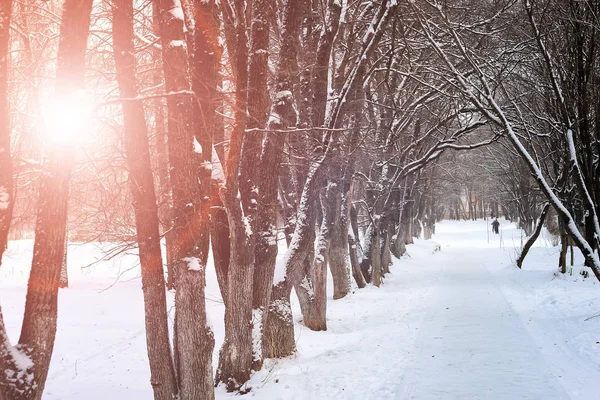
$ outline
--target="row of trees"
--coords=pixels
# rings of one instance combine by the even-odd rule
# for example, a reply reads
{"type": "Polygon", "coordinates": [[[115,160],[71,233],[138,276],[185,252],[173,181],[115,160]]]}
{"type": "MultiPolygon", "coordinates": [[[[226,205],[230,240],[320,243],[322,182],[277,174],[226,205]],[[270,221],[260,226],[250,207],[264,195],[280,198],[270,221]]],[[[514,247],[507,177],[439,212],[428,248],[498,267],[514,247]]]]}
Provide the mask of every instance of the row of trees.
{"type": "Polygon", "coordinates": [[[557,211],[562,228],[583,253],[589,266],[600,279],[598,208],[599,110],[593,88],[597,81],[597,7],[589,2],[548,0],[461,1],[450,4],[435,1],[247,0],[60,1],[8,0],[0,4],[0,261],[14,214],[20,232],[35,223],[35,247],[22,332],[17,346],[10,343],[0,314],[0,370],[10,371],[0,377],[0,399],[39,399],[43,391],[56,331],[57,296],[68,225],[90,238],[80,220],[105,221],[111,239],[139,247],[151,381],[155,399],[212,399],[214,384],[224,383],[229,391],[240,390],[267,357],[285,357],[295,352],[294,326],[290,302],[292,291],[299,297],[304,324],[312,330],[327,330],[327,270],[332,272],[335,300],[347,296],[352,286],[382,285],[393,255],[400,257],[415,235],[431,236],[446,204],[439,199],[452,176],[472,176],[473,170],[448,168],[450,154],[463,164],[462,150],[477,151],[494,179],[467,186],[469,191],[488,189],[504,196],[490,197],[490,202],[506,204],[531,227],[544,197],[557,211]],[[44,112],[40,98],[51,84],[53,103],[70,105],[83,89],[96,96],[95,119],[103,145],[94,145],[81,155],[74,146],[37,136],[36,118],[44,112]],[[212,370],[213,335],[207,324],[204,289],[210,247],[225,308],[225,340],[221,348],[215,377],[212,370]],[[161,239],[167,244],[167,286],[175,291],[174,337],[169,336],[161,239]],[[281,239],[288,243],[282,263],[275,263],[281,239]],[[32,193],[38,193],[36,218],[30,210],[32,193]]]}

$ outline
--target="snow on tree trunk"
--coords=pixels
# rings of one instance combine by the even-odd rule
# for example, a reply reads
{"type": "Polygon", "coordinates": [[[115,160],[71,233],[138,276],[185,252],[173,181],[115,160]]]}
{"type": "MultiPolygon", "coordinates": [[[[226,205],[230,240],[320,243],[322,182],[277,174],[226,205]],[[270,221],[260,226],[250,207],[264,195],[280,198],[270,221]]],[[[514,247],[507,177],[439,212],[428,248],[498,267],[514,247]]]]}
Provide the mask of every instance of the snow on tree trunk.
{"type": "Polygon", "coordinates": [[[358,287],[362,288],[366,287],[366,282],[362,272],[360,268],[360,264],[358,258],[357,251],[357,247],[358,243],[354,238],[354,234],[348,234],[348,240],[349,254],[351,266],[352,274],[355,281],[358,287]]]}
{"type": "Polygon", "coordinates": [[[68,266],[67,262],[68,248],[68,234],[65,235],[65,240],[64,249],[61,267],[59,284],[59,288],[67,288],[68,286],[68,266]]]}

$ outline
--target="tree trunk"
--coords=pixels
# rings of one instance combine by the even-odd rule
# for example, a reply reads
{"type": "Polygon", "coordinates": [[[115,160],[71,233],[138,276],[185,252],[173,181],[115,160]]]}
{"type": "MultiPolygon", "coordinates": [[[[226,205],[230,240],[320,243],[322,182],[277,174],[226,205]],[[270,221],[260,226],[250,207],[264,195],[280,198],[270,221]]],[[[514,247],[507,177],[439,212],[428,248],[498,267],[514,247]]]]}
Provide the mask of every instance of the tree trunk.
{"type": "MultiPolygon", "coordinates": [[[[247,97],[248,95],[248,117],[246,129],[264,129],[267,122],[270,101],[267,84],[270,22],[270,15],[273,10],[273,0],[253,0],[250,9],[252,13],[251,34],[251,47],[249,55],[247,97]]],[[[240,179],[240,193],[245,214],[249,216],[251,225],[255,226],[255,217],[258,201],[257,185],[256,173],[259,169],[262,142],[264,132],[256,131],[244,136],[241,158],[240,179]]]]}
{"type": "Polygon", "coordinates": [[[373,277],[372,281],[374,286],[379,287],[382,281],[381,254],[381,236],[378,227],[374,227],[374,239],[373,244],[371,248],[371,257],[372,263],[373,277]]]}
{"type": "Polygon", "coordinates": [[[59,284],[59,288],[67,288],[68,286],[68,266],[67,262],[68,248],[68,233],[66,233],[65,236],[65,241],[62,261],[61,268],[59,284]]]}
{"type": "MultiPolygon", "coordinates": [[[[214,399],[212,368],[212,351],[214,344],[213,334],[207,323],[205,299],[205,272],[209,248],[209,235],[208,214],[210,207],[209,194],[210,170],[200,163],[209,157],[205,152],[194,153],[194,134],[191,123],[191,98],[186,95],[172,95],[167,98],[168,114],[168,141],[171,181],[173,196],[173,225],[172,232],[175,243],[174,265],[177,282],[175,301],[176,310],[174,331],[175,355],[179,386],[179,398],[183,400],[214,399]]],[[[182,6],[179,0],[154,0],[158,13],[163,54],[163,63],[165,79],[165,90],[169,93],[191,90],[182,6]]]]}
{"type": "Polygon", "coordinates": [[[229,225],[225,209],[219,195],[219,189],[220,183],[213,180],[211,189],[212,191],[211,199],[212,203],[210,218],[210,224],[211,246],[213,256],[213,260],[220,291],[223,300],[226,306],[227,298],[227,285],[230,254],[230,240],[229,225]]]}
{"type": "Polygon", "coordinates": [[[13,0],[6,0],[1,2],[0,7],[0,268],[2,264],[2,257],[8,242],[8,234],[12,217],[12,211],[14,206],[13,191],[13,180],[12,161],[10,151],[10,123],[8,93],[8,67],[9,55],[8,51],[10,32],[10,28],[13,0]]]}
{"type": "Polygon", "coordinates": [[[253,325],[254,335],[253,348],[254,367],[257,371],[262,365],[264,344],[263,335],[268,316],[268,309],[273,283],[274,272],[278,248],[277,243],[278,187],[279,175],[272,172],[279,170],[284,148],[284,141],[283,134],[275,131],[297,125],[297,117],[294,105],[293,89],[298,68],[297,61],[298,34],[300,29],[301,15],[301,4],[297,2],[288,2],[285,7],[284,14],[281,50],[277,71],[276,84],[277,94],[271,110],[271,115],[277,117],[270,119],[267,125],[267,134],[263,144],[259,174],[259,202],[260,208],[257,217],[257,226],[259,233],[256,239],[255,252],[255,267],[253,289],[253,325]]]}
{"type": "Polygon", "coordinates": [[[352,234],[348,234],[348,243],[350,259],[351,266],[352,272],[353,277],[358,287],[362,288],[366,287],[366,282],[362,272],[360,266],[357,254],[357,242],[352,234]]]}
{"type": "Polygon", "coordinates": [[[235,119],[230,139],[229,154],[225,169],[226,182],[220,193],[227,214],[230,232],[230,263],[228,271],[228,288],[225,315],[225,339],[219,354],[219,364],[216,377],[217,383],[224,383],[229,391],[237,390],[249,379],[253,360],[252,347],[252,290],[254,266],[254,234],[251,216],[247,215],[238,193],[240,188],[239,174],[241,165],[242,145],[244,141],[247,120],[248,56],[245,15],[245,0],[235,0],[235,46],[230,45],[229,49],[235,48],[235,62],[234,66],[236,87],[235,102],[235,119]]]}
{"type": "MultiPolygon", "coordinates": [[[[171,188],[169,176],[168,154],[167,145],[167,133],[165,115],[164,99],[158,98],[153,103],[154,107],[156,142],[157,166],[158,170],[159,202],[159,217],[164,235],[166,252],[167,282],[167,288],[171,290],[175,288],[176,282],[173,255],[174,257],[174,242],[171,229],[173,220],[172,211],[172,205],[171,188]]],[[[153,31],[156,36],[160,38],[160,33],[158,13],[157,7],[153,7],[153,31]]],[[[162,74],[157,68],[153,74],[153,84],[157,86],[162,83],[162,74]]],[[[161,63],[161,50],[154,46],[152,50],[153,57],[157,63],[161,63]]]]}
{"type": "Polygon", "coordinates": [[[565,228],[563,219],[559,215],[559,227],[561,243],[561,249],[559,255],[559,269],[561,273],[565,274],[567,271],[567,255],[569,238],[567,232],[565,228]]]}
{"type": "Polygon", "coordinates": [[[334,226],[337,222],[336,214],[340,206],[339,189],[336,184],[330,183],[324,193],[321,196],[321,207],[323,216],[318,236],[317,249],[314,259],[310,256],[305,259],[305,275],[301,283],[295,287],[301,303],[306,305],[302,309],[304,324],[310,329],[316,331],[327,330],[326,316],[327,296],[326,290],[327,288],[327,267],[329,259],[329,253],[331,237],[334,226]],[[302,296],[303,289],[307,290],[310,296],[302,296]],[[309,304],[305,304],[308,300],[309,304]]]}
{"type": "MultiPolygon", "coordinates": [[[[13,400],[40,400],[44,389],[54,345],[57,326],[58,293],[65,242],[69,185],[75,150],[69,146],[59,146],[54,143],[50,143],[47,163],[42,177],[39,196],[33,257],[28,286],[23,322],[18,346],[12,349],[6,337],[5,326],[0,312],[0,362],[0,371],[14,371],[13,375],[5,373],[0,375],[0,399],[13,400]],[[29,362],[25,366],[23,360],[15,361],[15,352],[20,352],[29,362]]],[[[84,60],[89,29],[92,0],[64,0],[57,64],[56,83],[56,101],[61,102],[71,100],[74,93],[83,88],[84,80],[84,60]]]]}
{"type": "Polygon", "coordinates": [[[373,275],[373,258],[373,252],[372,250],[375,244],[376,236],[377,236],[376,231],[377,227],[372,222],[367,229],[364,239],[364,245],[362,246],[363,252],[363,258],[360,264],[361,271],[364,278],[367,283],[371,283],[373,275]]]}
{"type": "Polygon", "coordinates": [[[393,222],[390,218],[390,216],[386,216],[383,222],[385,228],[382,233],[381,259],[381,266],[382,276],[390,272],[391,256],[390,245],[391,247],[391,234],[393,227],[393,222]]]}
{"type": "Polygon", "coordinates": [[[517,261],[517,266],[521,269],[525,258],[530,249],[537,239],[540,233],[543,226],[544,221],[550,208],[550,204],[546,203],[540,215],[539,220],[534,232],[529,238],[526,243],[517,261]]]}
{"type": "MultiPolygon", "coordinates": [[[[125,153],[130,176],[130,188],[132,193],[142,277],[142,287],[144,298],[146,339],[151,375],[150,379],[155,399],[166,400],[176,397],[178,391],[169,336],[167,307],[164,285],[164,278],[159,231],[158,211],[151,167],[149,146],[143,105],[139,102],[125,102],[123,104],[125,153]]],[[[114,53],[120,96],[126,98],[135,98],[138,94],[137,81],[135,76],[136,64],[133,39],[134,35],[133,18],[134,9],[132,0],[115,0],[113,10],[113,33],[114,53]]]]}

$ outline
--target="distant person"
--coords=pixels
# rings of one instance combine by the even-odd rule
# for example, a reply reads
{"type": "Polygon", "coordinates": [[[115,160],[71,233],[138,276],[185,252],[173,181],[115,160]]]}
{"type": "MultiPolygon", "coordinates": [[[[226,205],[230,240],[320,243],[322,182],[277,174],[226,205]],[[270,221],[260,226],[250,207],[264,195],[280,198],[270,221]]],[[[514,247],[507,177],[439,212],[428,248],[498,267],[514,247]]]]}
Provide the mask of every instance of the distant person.
{"type": "Polygon", "coordinates": [[[499,234],[499,228],[500,224],[497,218],[491,223],[492,227],[493,233],[498,234],[499,234]]]}

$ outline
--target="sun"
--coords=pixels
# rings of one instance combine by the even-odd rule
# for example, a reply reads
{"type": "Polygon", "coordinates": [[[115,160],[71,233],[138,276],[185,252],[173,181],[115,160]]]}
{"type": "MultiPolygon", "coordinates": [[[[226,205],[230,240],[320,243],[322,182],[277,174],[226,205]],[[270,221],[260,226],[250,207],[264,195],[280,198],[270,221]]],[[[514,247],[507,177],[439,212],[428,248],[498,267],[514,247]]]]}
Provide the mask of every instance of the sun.
{"type": "Polygon", "coordinates": [[[84,91],[79,91],[68,94],[50,97],[47,98],[40,104],[41,110],[42,133],[49,144],[62,145],[76,144],[89,134],[91,116],[93,109],[93,103],[88,95],[84,91]]]}

